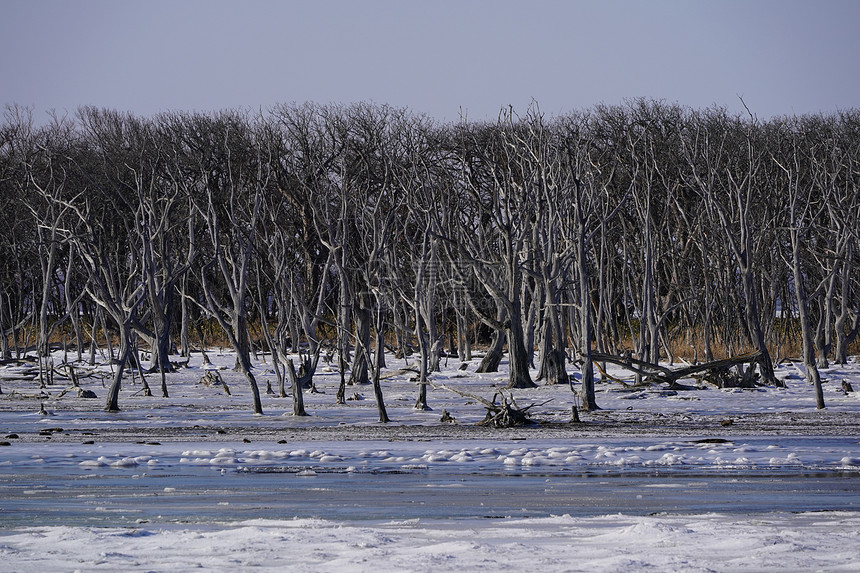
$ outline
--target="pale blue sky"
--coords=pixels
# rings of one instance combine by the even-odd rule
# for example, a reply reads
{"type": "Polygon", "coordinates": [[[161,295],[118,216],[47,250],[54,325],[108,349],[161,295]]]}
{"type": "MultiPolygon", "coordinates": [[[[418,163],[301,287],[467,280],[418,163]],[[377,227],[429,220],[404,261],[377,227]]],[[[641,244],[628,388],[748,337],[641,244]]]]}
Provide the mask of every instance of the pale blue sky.
{"type": "Polygon", "coordinates": [[[639,96],[696,107],[718,104],[740,112],[739,94],[758,116],[827,112],[860,105],[860,0],[673,0],[531,1],[285,0],[0,0],[0,105],[15,103],[34,108],[38,119],[50,108],[72,115],[79,105],[96,105],[148,115],[164,110],[264,109],[278,102],[374,102],[409,108],[442,120],[456,120],[463,110],[472,119],[492,118],[507,104],[523,111],[534,98],[545,113],[555,114],[639,96]]]}

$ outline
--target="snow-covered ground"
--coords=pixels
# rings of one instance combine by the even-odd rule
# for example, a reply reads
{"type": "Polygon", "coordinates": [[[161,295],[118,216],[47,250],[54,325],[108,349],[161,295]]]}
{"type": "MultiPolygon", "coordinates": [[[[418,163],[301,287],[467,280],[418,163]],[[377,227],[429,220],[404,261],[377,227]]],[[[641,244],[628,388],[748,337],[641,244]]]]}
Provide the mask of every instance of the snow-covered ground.
{"type": "MultiPolygon", "coordinates": [[[[389,357],[383,387],[391,424],[379,425],[370,387],[348,387],[346,405],[334,404],[339,374],[326,367],[314,378],[319,392],[304,394],[309,417],[293,417],[291,399],[264,395],[265,416],[252,416],[248,386],[231,368],[234,358],[229,352],[208,353],[231,390],[197,384],[204,372],[201,354],[194,354],[188,368],[168,376],[170,398],[160,397],[158,376],[147,376],[155,396],[147,398],[129,378],[120,396],[121,413],[102,412],[108,366],[80,367],[81,385],[99,398],[82,398],[63,380],[44,392],[21,365],[0,368],[0,571],[106,570],[157,571],[268,569],[306,571],[631,571],[857,571],[860,567],[860,395],[842,390],[844,380],[860,391],[860,364],[824,369],[826,410],[817,412],[813,393],[794,364],[776,368],[787,389],[669,391],[656,387],[631,391],[614,382],[598,383],[599,412],[581,412],[582,425],[568,424],[574,399],[569,387],[545,386],[512,392],[520,405],[539,404],[531,410],[536,426],[501,430],[474,426],[485,415],[482,405],[440,387],[428,391],[429,412],[413,410],[417,389],[406,362],[389,357]],[[443,409],[457,420],[441,423],[443,409]]],[[[477,374],[452,359],[432,381],[490,399],[506,382],[506,372],[477,374]]],[[[274,377],[261,360],[256,373],[262,389],[274,377]]]]}
{"type": "Polygon", "coordinates": [[[858,571],[858,534],[860,518],[857,513],[839,513],[830,515],[810,514],[793,515],[731,516],[714,514],[649,516],[615,515],[579,519],[566,516],[527,520],[515,519],[486,523],[475,520],[429,523],[419,521],[366,525],[309,519],[281,521],[244,521],[227,526],[168,530],[148,528],[114,529],[59,527],[37,527],[9,532],[0,539],[0,571],[237,571],[260,570],[283,571],[379,572],[426,571],[703,571],[858,571]]]}

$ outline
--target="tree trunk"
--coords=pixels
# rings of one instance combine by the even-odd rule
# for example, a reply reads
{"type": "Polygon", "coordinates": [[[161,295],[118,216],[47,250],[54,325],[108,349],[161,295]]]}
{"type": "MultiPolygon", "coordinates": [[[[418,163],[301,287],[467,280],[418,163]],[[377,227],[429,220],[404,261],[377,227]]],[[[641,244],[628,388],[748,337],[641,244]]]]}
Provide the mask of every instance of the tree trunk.
{"type": "Polygon", "coordinates": [[[373,389],[378,411],[380,423],[386,423],[390,422],[385,405],[381,385],[381,373],[384,350],[384,320],[381,302],[377,301],[376,324],[375,323],[376,336],[376,347],[375,366],[373,369],[373,389]]]}
{"type": "Polygon", "coordinates": [[[800,251],[800,240],[797,229],[791,229],[792,255],[792,271],[795,284],[795,294],[798,307],[799,319],[801,327],[803,362],[807,381],[814,386],[816,397],[817,409],[825,408],[823,393],[820,376],[815,360],[811,327],[808,312],[808,300],[805,287],[803,283],[803,272],[801,268],[800,251]]]}
{"type": "Polygon", "coordinates": [[[429,358],[429,340],[424,328],[422,314],[417,307],[415,312],[416,328],[416,336],[419,347],[419,387],[418,396],[414,408],[423,411],[429,410],[427,402],[427,385],[429,358]]]}
{"type": "Polygon", "coordinates": [[[368,362],[370,350],[371,328],[372,317],[370,309],[361,301],[359,307],[355,310],[354,314],[357,342],[348,384],[351,385],[362,385],[370,383],[369,376],[369,366],[368,362]]]}
{"type": "Polygon", "coordinates": [[[488,373],[497,372],[503,356],[503,349],[506,337],[504,330],[498,330],[494,332],[492,340],[486,354],[476,370],[477,373],[488,373]]]}
{"type": "Polygon", "coordinates": [[[250,339],[247,320],[247,316],[242,308],[241,303],[234,306],[234,310],[231,317],[233,336],[235,340],[235,350],[237,354],[234,369],[241,372],[246,368],[250,368],[250,354],[251,350],[250,339]],[[241,365],[240,355],[246,361],[247,367],[241,365]]]}
{"type": "MultiPolygon", "coordinates": [[[[539,310],[538,308],[541,301],[540,296],[534,293],[528,309],[523,320],[524,328],[524,343],[527,353],[528,364],[529,368],[534,368],[534,354],[535,342],[539,310]]],[[[526,294],[528,290],[526,287],[526,281],[524,281],[522,290],[521,301],[527,301],[526,294]]]]}
{"type": "Polygon", "coordinates": [[[511,310],[507,327],[507,332],[510,374],[510,381],[506,388],[532,388],[537,385],[532,381],[529,370],[528,350],[525,346],[521,311],[518,298],[515,301],[511,310]]]}
{"type": "Polygon", "coordinates": [[[830,271],[827,291],[825,296],[821,303],[821,311],[816,335],[815,344],[817,359],[817,365],[820,369],[829,367],[828,357],[833,347],[831,331],[831,325],[833,322],[833,301],[835,296],[837,280],[837,273],[835,268],[830,271]]]}
{"type": "Polygon", "coordinates": [[[561,319],[559,315],[560,297],[554,285],[548,284],[545,290],[545,297],[543,328],[541,339],[542,348],[541,357],[541,369],[547,385],[570,383],[566,368],[565,339],[561,319]]]}
{"type": "Polygon", "coordinates": [[[131,328],[128,320],[123,321],[118,320],[120,338],[119,345],[120,351],[113,380],[108,392],[105,409],[106,412],[119,412],[120,410],[118,402],[119,394],[121,387],[121,383],[125,368],[128,361],[131,349],[131,328]]]}
{"type": "Polygon", "coordinates": [[[11,359],[11,353],[5,318],[6,314],[5,309],[6,308],[3,299],[3,293],[0,293],[0,357],[4,360],[11,359]]]}
{"type": "Polygon", "coordinates": [[[407,354],[408,355],[407,345],[406,326],[404,316],[404,312],[399,303],[394,310],[395,337],[396,339],[396,358],[404,358],[408,362],[407,354]]]}
{"type": "Polygon", "coordinates": [[[834,325],[836,340],[835,359],[838,364],[843,365],[847,364],[849,339],[845,329],[849,316],[851,288],[851,273],[852,269],[851,258],[853,254],[853,249],[851,244],[849,243],[846,249],[846,256],[842,264],[841,275],[841,280],[840,311],[835,320],[834,325]]]}
{"type": "Polygon", "coordinates": [[[759,366],[763,383],[782,387],[786,386],[783,382],[776,378],[771,357],[766,344],[758,313],[757,299],[754,288],[752,271],[746,264],[742,267],[744,296],[745,296],[744,317],[753,342],[760,355],[759,366]]]}
{"type": "Polygon", "coordinates": [[[181,289],[180,310],[181,314],[180,321],[180,355],[184,358],[190,358],[189,325],[190,317],[187,299],[187,285],[188,279],[186,273],[181,280],[181,289]]]}
{"type": "Polygon", "coordinates": [[[349,320],[351,309],[351,304],[349,294],[349,285],[345,275],[343,265],[337,265],[336,269],[340,278],[339,305],[339,311],[337,314],[337,335],[338,357],[338,365],[340,380],[336,398],[338,404],[345,404],[346,371],[348,367],[350,351],[348,338],[349,326],[349,320]]]}
{"type": "Polygon", "coordinates": [[[237,351],[238,370],[243,374],[247,381],[251,390],[253,411],[255,415],[262,415],[263,411],[261,402],[261,398],[258,385],[255,377],[251,369],[250,358],[248,353],[240,353],[237,351]]]}
{"type": "Polygon", "coordinates": [[[293,396],[293,414],[296,416],[307,416],[304,405],[302,384],[300,384],[295,370],[294,364],[292,359],[286,359],[286,372],[289,379],[293,396]]]}
{"type": "Polygon", "coordinates": [[[592,335],[592,326],[589,302],[589,275],[585,247],[585,230],[581,224],[577,258],[579,279],[580,319],[580,353],[583,363],[581,368],[582,376],[580,396],[582,403],[582,409],[586,411],[593,411],[599,409],[596,402],[594,383],[594,372],[591,343],[592,335]]]}
{"type": "Polygon", "coordinates": [[[465,315],[465,310],[460,309],[458,304],[456,308],[457,349],[458,358],[462,362],[468,362],[472,360],[471,351],[471,345],[469,336],[467,319],[465,315]]]}
{"type": "Polygon", "coordinates": [[[286,360],[282,360],[281,353],[276,347],[272,353],[272,367],[276,375],[276,378],[278,390],[278,397],[283,398],[288,397],[285,388],[286,368],[285,364],[286,360]]]}

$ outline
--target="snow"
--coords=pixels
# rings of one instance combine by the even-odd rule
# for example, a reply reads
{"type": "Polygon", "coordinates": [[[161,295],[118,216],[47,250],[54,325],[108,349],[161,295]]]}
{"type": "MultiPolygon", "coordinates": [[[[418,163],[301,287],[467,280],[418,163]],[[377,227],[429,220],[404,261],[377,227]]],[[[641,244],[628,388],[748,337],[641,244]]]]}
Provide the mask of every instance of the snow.
{"type": "Polygon", "coordinates": [[[145,571],[239,570],[400,572],[405,571],[623,571],[644,570],[667,571],[857,571],[860,565],[857,547],[860,516],[841,513],[831,515],[773,516],[752,520],[713,514],[682,516],[643,516],[611,515],[589,518],[559,516],[535,520],[502,520],[488,524],[473,520],[453,522],[425,523],[420,520],[374,524],[369,526],[310,519],[281,521],[253,520],[235,523],[227,527],[186,528],[177,530],[49,527],[32,527],[0,537],[0,571],[102,570],[145,571]]]}
{"type": "MultiPolygon", "coordinates": [[[[842,390],[843,379],[860,390],[860,364],[822,368],[827,410],[816,411],[814,393],[791,363],[776,368],[789,387],[748,390],[704,389],[673,393],[663,388],[625,389],[618,383],[597,384],[598,412],[581,412],[584,425],[567,424],[574,398],[568,386],[546,386],[513,392],[519,405],[543,404],[532,409],[537,427],[496,430],[474,426],[485,414],[481,405],[440,388],[428,390],[429,412],[413,410],[417,389],[403,361],[391,358],[383,387],[392,424],[379,425],[370,388],[349,387],[347,405],[334,404],[339,374],[328,367],[314,378],[320,393],[305,393],[306,418],[292,417],[292,399],[263,395],[265,416],[252,415],[248,385],[230,368],[235,358],[227,351],[208,354],[232,391],[196,384],[206,368],[196,353],[186,370],[167,376],[171,398],[161,398],[156,375],[149,378],[155,396],[147,398],[129,378],[120,396],[121,413],[101,412],[110,365],[78,366],[83,388],[97,392],[98,400],[80,398],[61,380],[42,394],[26,366],[0,366],[0,464],[0,571],[233,571],[237,570],[352,571],[860,571],[860,429],[856,423],[860,397],[842,390]],[[456,418],[454,425],[439,422],[443,408],[456,418]]],[[[505,371],[486,375],[460,371],[452,359],[432,381],[489,398],[505,384],[505,371]]],[[[261,360],[255,373],[262,387],[275,377],[261,360]]]]}

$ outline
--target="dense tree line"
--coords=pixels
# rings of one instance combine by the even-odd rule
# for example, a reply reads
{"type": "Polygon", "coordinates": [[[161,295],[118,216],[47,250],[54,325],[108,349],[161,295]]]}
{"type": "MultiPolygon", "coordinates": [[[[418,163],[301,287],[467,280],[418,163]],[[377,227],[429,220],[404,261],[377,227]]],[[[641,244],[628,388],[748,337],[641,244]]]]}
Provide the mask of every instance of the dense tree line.
{"type": "Polygon", "coordinates": [[[230,341],[252,392],[255,413],[263,410],[252,366],[256,349],[270,351],[281,397],[291,384],[296,415],[303,413],[300,390],[310,384],[322,352],[334,355],[340,368],[339,401],[349,383],[373,383],[381,420],[387,420],[380,382],[386,344],[400,354],[416,351],[420,373],[416,408],[428,408],[426,383],[446,351],[470,362],[472,343],[487,344],[478,370],[495,371],[507,348],[511,388],[532,387],[532,371],[548,384],[568,383],[573,361],[582,372],[580,395],[584,409],[596,409],[594,353],[625,354],[651,364],[683,354],[702,361],[756,349],[761,383],[778,384],[772,364],[786,355],[800,356],[824,406],[817,368],[832,360],[844,364],[860,327],[860,110],[760,121],[719,108],[697,110],[646,100],[547,118],[535,106],[520,115],[506,108],[495,121],[442,124],[404,110],[365,104],[347,106],[281,105],[265,112],[167,113],[147,118],[92,107],[36,127],[27,109],[8,107],[0,131],[0,350],[4,359],[36,345],[49,384],[49,342],[63,331],[82,362],[106,344],[120,363],[105,408],[116,411],[123,369],[139,364],[138,345],[148,348],[166,396],[171,353],[185,354],[215,335],[230,341]]]}

